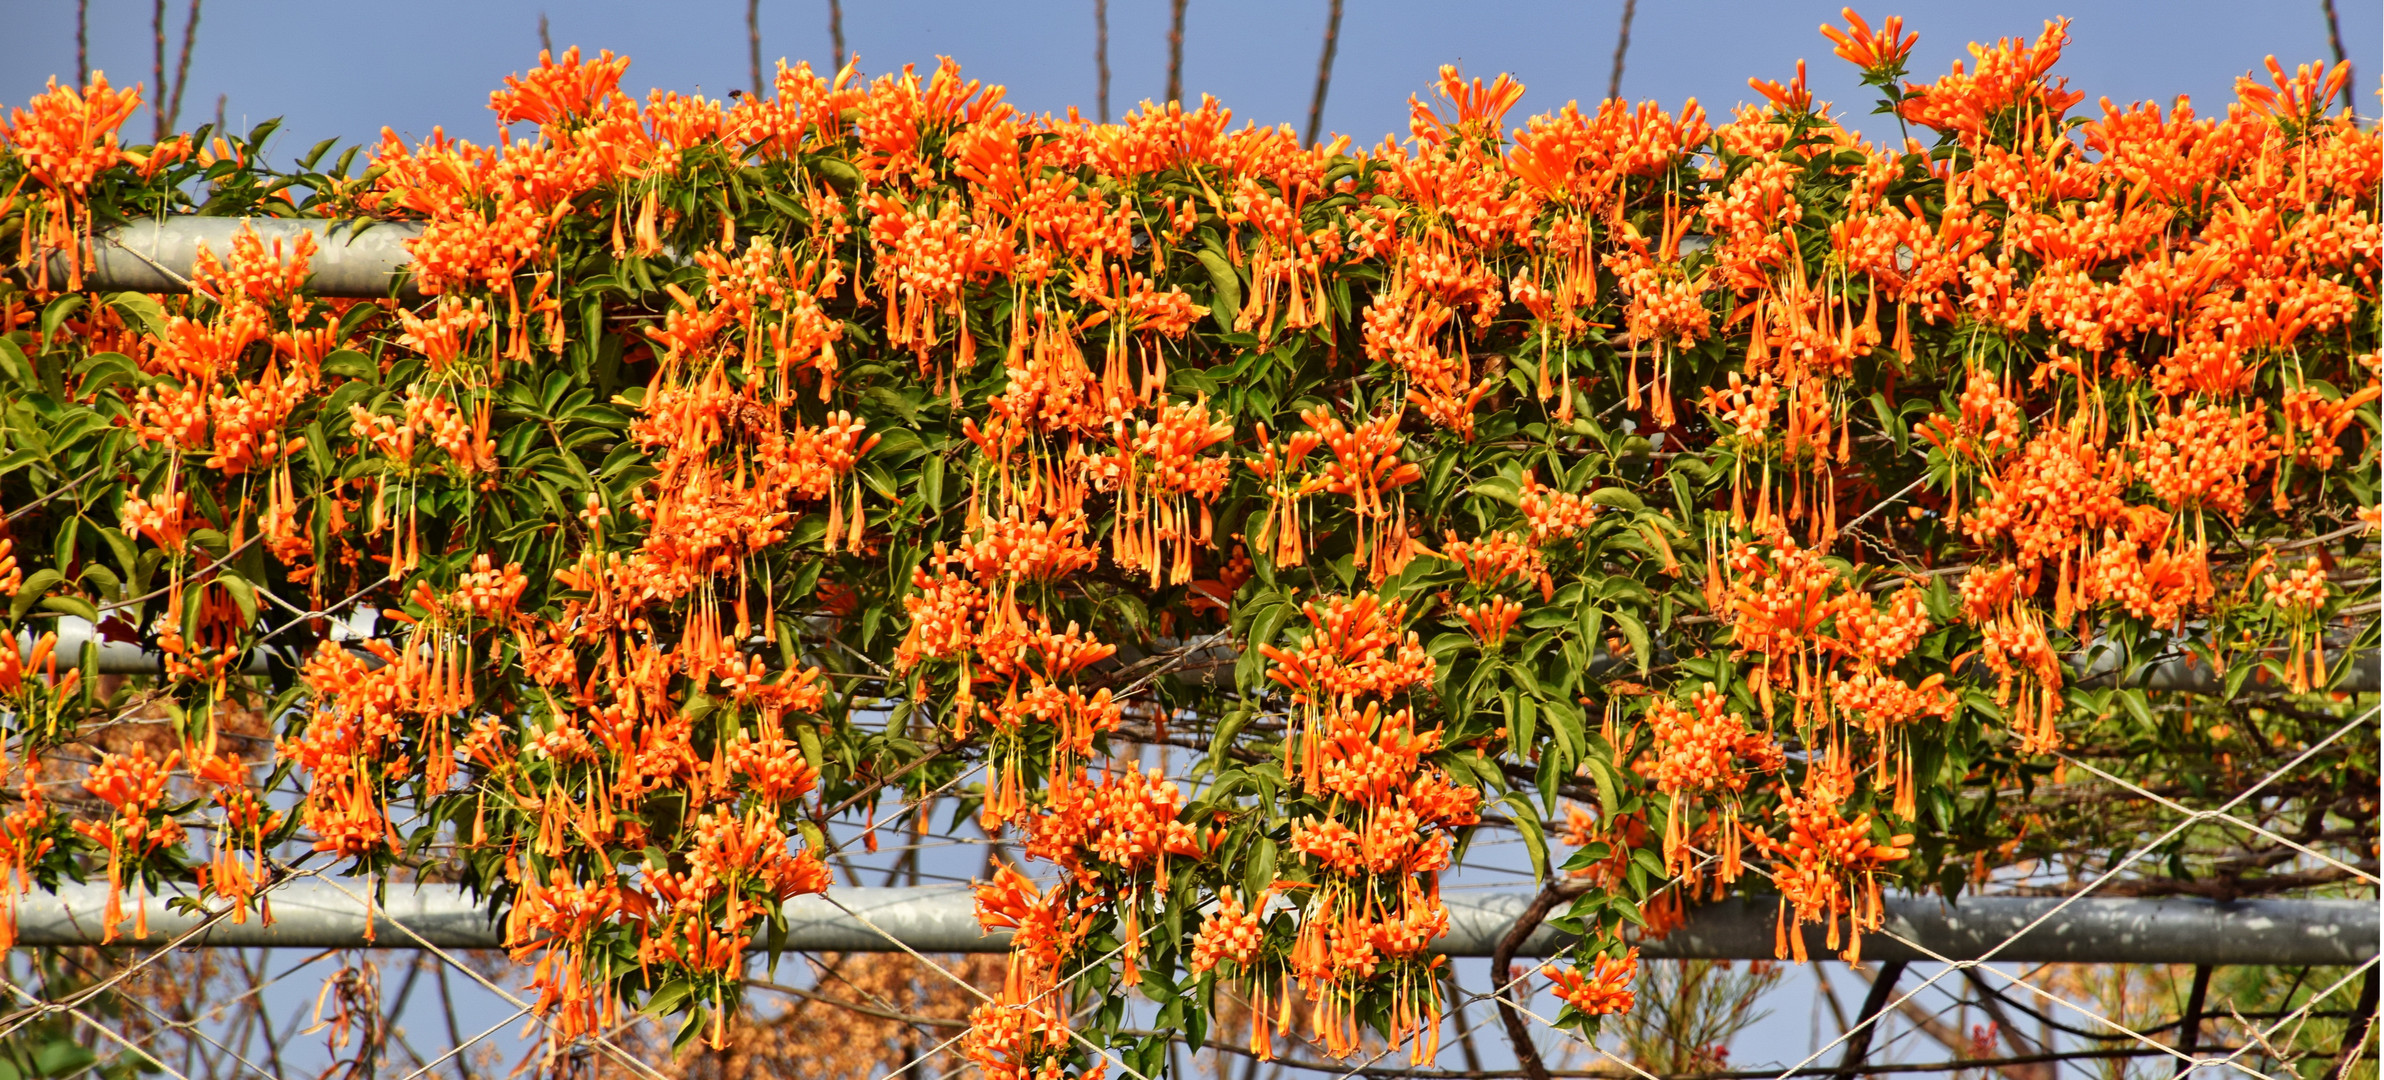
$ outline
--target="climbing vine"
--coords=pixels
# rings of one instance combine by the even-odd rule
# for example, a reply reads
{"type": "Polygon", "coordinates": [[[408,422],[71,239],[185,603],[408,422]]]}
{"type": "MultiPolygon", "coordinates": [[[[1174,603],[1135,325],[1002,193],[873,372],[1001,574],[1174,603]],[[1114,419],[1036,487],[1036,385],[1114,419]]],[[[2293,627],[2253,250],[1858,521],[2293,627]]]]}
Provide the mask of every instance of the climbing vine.
{"type": "MultiPolygon", "coordinates": [[[[0,591],[18,647],[0,650],[12,807],[0,826],[9,893],[98,877],[126,896],[182,885],[253,918],[300,865],[382,876],[439,861],[490,904],[561,1035],[593,1034],[629,1007],[685,1016],[682,1041],[722,1038],[749,948],[768,948],[789,897],[834,890],[825,860],[841,843],[874,843],[881,806],[941,793],[1023,854],[977,886],[982,922],[1015,935],[999,997],[973,1014],[966,1052],[991,1077],[1097,1075],[1103,1047],[1155,1072],[1165,1039],[1124,1035],[1123,987],[1160,1001],[1159,1026],[1204,1039],[1223,987],[1246,999],[1254,1052],[1290,1033],[1344,1056],[1372,1037],[1428,1062],[1440,1029],[1441,879],[1485,828],[1520,831],[1542,876],[1586,883],[1552,921],[1582,940],[1549,974],[1577,1027],[1630,1006],[1636,942],[1727,893],[1777,897],[1783,957],[1807,958],[1806,926],[1852,958],[1892,889],[1958,894],[2015,856],[2029,827],[1998,809],[2082,741],[2157,744],[2203,707],[2256,700],[2347,718],[2349,662],[2376,647],[2379,136],[2341,110],[2343,69],[2271,67],[2214,116],[2179,102],[2091,108],[2054,73],[2066,24],[1986,47],[1936,81],[1906,80],[1913,35],[1850,18],[1827,32],[1909,137],[1884,147],[1853,135],[1794,78],[1718,123],[1698,103],[1572,106],[1508,126],[1524,87],[1443,73],[1401,142],[1308,144],[1204,102],[1146,104],[1115,125],[1020,113],[952,64],[874,77],[780,66],[772,95],[625,94],[626,57],[549,56],[490,95],[499,138],[315,146],[286,171],[265,161],[271,127],[122,143],[142,89],[53,86],[0,126],[0,238],[15,254],[0,296],[0,591]],[[192,215],[415,228],[408,279],[379,299],[311,295],[309,269],[337,239],[262,226],[203,256],[174,293],[109,292],[92,266],[112,226],[192,215]],[[156,675],[102,674],[101,640],[158,656],[156,675]],[[1144,771],[1151,745],[1204,752],[1189,781],[1144,771]],[[162,742],[107,743],[128,722],[164,726],[162,742]]],[[[2372,739],[2339,766],[2373,798],[2372,739]]]]}

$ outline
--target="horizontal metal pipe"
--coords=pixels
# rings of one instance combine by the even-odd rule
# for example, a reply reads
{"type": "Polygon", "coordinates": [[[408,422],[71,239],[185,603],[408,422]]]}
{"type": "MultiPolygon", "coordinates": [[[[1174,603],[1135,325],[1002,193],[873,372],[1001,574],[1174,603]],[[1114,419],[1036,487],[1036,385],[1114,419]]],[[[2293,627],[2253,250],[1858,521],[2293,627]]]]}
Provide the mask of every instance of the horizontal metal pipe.
{"type": "MultiPolygon", "coordinates": [[[[2338,965],[2360,963],[2378,954],[2378,907],[2373,901],[2144,899],[1973,897],[1951,905],[1929,897],[1888,897],[1885,931],[1864,936],[1862,955],[1875,960],[1979,959],[2046,962],[2338,965]]],[[[366,884],[303,880],[283,885],[268,896],[274,921],[220,922],[193,944],[311,948],[495,948],[503,946],[502,928],[460,887],[393,885],[366,918],[366,884]]],[[[827,896],[801,896],[787,904],[787,950],[877,952],[907,948],[925,953],[998,952],[1007,948],[1007,935],[981,933],[966,886],[836,889],[827,896]]],[[[1685,925],[1659,940],[1641,942],[1643,955],[1661,958],[1773,959],[1779,910],[1772,901],[1734,899],[1694,909],[1685,925]]],[[[27,946],[91,945],[99,942],[107,890],[96,883],[31,894],[17,901],[18,942],[27,946]]],[[[1488,957],[1532,898],[1532,892],[1444,893],[1451,925],[1434,947],[1450,956],[1488,957]]],[[[158,946],[193,929],[203,917],[170,909],[163,897],[147,897],[148,935],[134,941],[126,924],[118,944],[158,946]]],[[[1544,926],[1528,940],[1519,955],[1547,956],[1565,946],[1567,937],[1544,926]]],[[[1807,927],[1807,953],[1817,959],[1836,956],[1818,927],[1807,927]]]]}
{"type": "MultiPolygon", "coordinates": [[[[62,619],[56,648],[62,667],[78,664],[86,642],[98,648],[97,669],[101,674],[153,674],[163,671],[163,655],[145,650],[136,643],[96,639],[79,619],[62,619]]],[[[1228,680],[1238,653],[1229,645],[1209,645],[1178,659],[1164,662],[1139,652],[1126,658],[1118,670],[1129,678],[1164,672],[1186,674],[1197,684],[1220,684],[1228,680]]],[[[2207,665],[2178,657],[2145,667],[2131,684],[2149,689],[2207,693],[2223,690],[2223,681],[2207,665]]],[[[2379,653],[2368,651],[2356,653],[2336,690],[2352,693],[2375,693],[2384,682],[2380,680],[2379,653]]],[[[2116,663],[2106,655],[2072,664],[2073,678],[2082,686],[2107,686],[2116,682],[2116,663]]],[[[253,675],[268,672],[267,658],[253,652],[242,659],[238,672],[253,675]]],[[[29,653],[34,639],[28,632],[19,635],[20,655],[29,653]]],[[[1592,662],[1593,670],[1622,667],[1602,660],[1592,662]]]]}
{"type": "MultiPolygon", "coordinates": [[[[83,276],[86,289],[154,293],[190,292],[190,278],[201,244],[222,261],[228,262],[235,236],[252,229],[270,251],[277,240],[290,251],[303,233],[313,235],[318,248],[309,261],[310,276],[304,291],[320,296],[365,298],[387,296],[410,289],[410,255],[403,243],[422,234],[419,222],[182,216],[132,222],[97,234],[83,276]]],[[[53,283],[67,280],[68,256],[61,252],[52,254],[49,270],[53,283]]]]}
{"type": "MultiPolygon", "coordinates": [[[[2379,953],[2379,909],[2374,901],[2296,900],[2246,900],[2224,903],[2195,898],[2075,898],[1975,896],[1950,904],[1932,896],[1886,896],[1883,932],[1864,934],[1861,955],[1875,960],[1993,959],[2028,962],[2332,965],[2361,963],[2379,953]]],[[[1776,901],[1733,898],[1692,910],[1685,926],[1642,946],[1644,955],[1669,958],[1762,959],[1774,957],[1779,911],[1776,901]]],[[[1451,955],[1486,955],[1530,899],[1530,894],[1500,893],[1465,901],[1450,898],[1452,929],[1444,941],[1451,955]]],[[[1526,955],[1545,955],[1562,946],[1566,938],[1543,926],[1521,951],[1526,955]]],[[[1821,926],[1804,927],[1806,953],[1815,958],[1836,957],[1821,926]]]]}

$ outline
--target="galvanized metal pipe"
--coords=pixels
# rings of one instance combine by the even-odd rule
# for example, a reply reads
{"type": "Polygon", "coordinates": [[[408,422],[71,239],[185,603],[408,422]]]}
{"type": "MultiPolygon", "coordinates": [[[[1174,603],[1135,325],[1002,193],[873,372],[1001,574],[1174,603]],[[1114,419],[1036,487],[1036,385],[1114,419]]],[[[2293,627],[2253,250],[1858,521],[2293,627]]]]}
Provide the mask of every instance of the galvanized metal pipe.
{"type": "MultiPolygon", "coordinates": [[[[82,275],[86,289],[154,293],[190,292],[190,276],[201,244],[220,260],[228,262],[234,240],[243,230],[253,230],[269,250],[277,242],[290,251],[303,235],[313,235],[318,248],[309,261],[310,276],[304,291],[320,296],[365,298],[387,296],[408,288],[411,257],[403,243],[422,234],[419,222],[181,216],[133,222],[99,233],[82,275]]],[[[62,252],[51,255],[49,270],[53,283],[67,281],[68,257],[62,252]]]]}
{"type": "MultiPolygon", "coordinates": [[[[56,648],[62,666],[77,665],[86,642],[97,649],[96,666],[101,674],[153,674],[163,671],[163,655],[143,650],[138,644],[97,639],[80,620],[63,619],[56,648]]],[[[1193,682],[1205,685],[1229,681],[1237,652],[1227,645],[1212,645],[1194,651],[1179,664],[1164,668],[1142,653],[1130,658],[1121,669],[1130,677],[1144,670],[1189,673],[1193,682]]],[[[2205,664],[2178,657],[2145,667],[2131,684],[2148,689],[2200,693],[2218,692],[2224,681],[2205,664]]],[[[2375,693],[2384,682],[2380,677],[2379,654],[2370,650],[2356,654],[2336,690],[2351,693],[2375,693]]],[[[2082,686],[2108,686],[2118,682],[2115,661],[2105,656],[2072,662],[2072,677],[2082,686]]],[[[268,672],[266,656],[253,653],[243,657],[236,671],[253,675],[268,672]]],[[[1624,666],[1601,659],[1592,663],[1593,673],[1619,673],[1624,666]]],[[[19,634],[20,655],[29,653],[34,638],[29,634],[19,634]]]]}
{"type": "MultiPolygon", "coordinates": [[[[1863,957],[1882,960],[1976,959],[1985,956],[2019,962],[2341,965],[2361,963],[2378,954],[2378,906],[2370,901],[2145,899],[1974,897],[1952,905],[1928,897],[1890,897],[1885,932],[1865,935],[1863,957]]],[[[365,884],[300,880],[270,893],[272,921],[220,922],[192,944],[310,948],[495,948],[503,946],[502,929],[479,903],[457,887],[393,885],[367,917],[365,884]]],[[[926,954],[1005,951],[1008,935],[981,933],[966,886],[909,888],[837,888],[827,896],[802,896],[786,904],[788,950],[860,952],[897,951],[896,943],[926,954]]],[[[1642,942],[1643,955],[1662,958],[1767,959],[1774,957],[1777,906],[1769,901],[1734,899],[1692,910],[1686,925],[1658,941],[1642,942]]],[[[92,945],[100,942],[106,887],[94,884],[33,893],[17,901],[18,942],[26,946],[92,945]]],[[[1446,892],[1451,926],[1435,947],[1450,956],[1487,957],[1533,897],[1532,892],[1446,892]]],[[[118,944],[160,946],[199,925],[201,917],[170,909],[162,897],[147,897],[148,936],[134,940],[125,924],[118,944]]],[[[1520,955],[1546,956],[1564,947],[1566,936],[1544,927],[1528,939],[1520,955]]],[[[1818,928],[1806,928],[1808,955],[1834,958],[1818,928]]]]}

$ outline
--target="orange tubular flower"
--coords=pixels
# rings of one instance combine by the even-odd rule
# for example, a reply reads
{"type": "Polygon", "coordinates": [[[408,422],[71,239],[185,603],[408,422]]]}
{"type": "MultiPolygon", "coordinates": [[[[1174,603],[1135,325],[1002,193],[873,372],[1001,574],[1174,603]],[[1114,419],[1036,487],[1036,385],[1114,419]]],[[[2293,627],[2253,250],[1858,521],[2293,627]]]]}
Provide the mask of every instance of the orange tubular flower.
{"type": "MultiPolygon", "coordinates": [[[[102,73],[94,71],[91,85],[80,93],[49,79],[47,91],[31,100],[31,112],[12,108],[9,121],[0,125],[0,146],[14,146],[17,158],[26,164],[26,176],[50,191],[21,231],[18,265],[30,268],[40,286],[50,289],[48,252],[63,251],[69,261],[66,288],[80,290],[92,223],[83,203],[89,187],[101,171],[131,158],[120,149],[118,128],[140,106],[140,89],[112,90],[102,73]]],[[[14,199],[14,191],[0,195],[0,212],[14,199]]]]}
{"type": "Polygon", "coordinates": [[[1891,78],[1901,73],[1919,37],[1917,32],[1904,34],[1902,16],[1887,16],[1877,32],[1849,6],[1840,12],[1850,25],[1844,30],[1825,24],[1820,27],[1821,33],[1836,45],[1834,54],[1864,70],[1867,75],[1879,78],[1891,78]]]}
{"type": "Polygon", "coordinates": [[[2350,72],[2348,61],[2337,62],[2330,71],[2323,65],[2298,64],[2294,76],[2288,78],[2274,55],[2264,58],[2274,89],[2260,86],[2249,77],[2239,77],[2236,84],[2237,93],[2246,102],[2262,112],[2293,123],[2297,129],[2305,129],[2320,119],[2333,100],[2341,94],[2350,72]]]}
{"type": "Polygon", "coordinates": [[[1620,958],[1601,956],[1595,960],[1591,974],[1585,977],[1578,968],[1558,968],[1552,965],[1542,967],[1539,972],[1553,981],[1555,993],[1572,1009],[1583,1016],[1598,1016],[1628,1012],[1636,1005],[1633,985],[1638,969],[1638,949],[1634,948],[1620,958]]]}
{"type": "Polygon", "coordinates": [[[500,125],[525,121],[543,126],[570,119],[589,117],[618,93],[618,84],[631,61],[603,50],[593,62],[583,62],[578,47],[569,48],[558,62],[549,51],[541,50],[539,66],[526,76],[506,76],[506,89],[490,93],[489,107],[497,113],[500,125]]]}
{"type": "Polygon", "coordinates": [[[2065,79],[2045,79],[2068,42],[2068,19],[2048,20],[2042,33],[2033,43],[2007,37],[1991,48],[1973,42],[1969,47],[1977,71],[1967,72],[1958,60],[1950,74],[1930,85],[1908,85],[1901,111],[1904,118],[1932,129],[1957,133],[1968,146],[1983,143],[1990,122],[2025,113],[2030,124],[2058,118],[2085,97],[2082,92],[2067,91],[2065,79]]]}
{"type": "Polygon", "coordinates": [[[33,98],[31,112],[12,108],[9,122],[0,126],[0,143],[13,145],[34,180],[56,192],[82,197],[99,172],[121,161],[117,130],[140,107],[141,88],[118,90],[111,88],[102,72],[93,71],[91,84],[80,93],[73,88],[60,88],[55,78],[49,79],[46,92],[33,98]]]}
{"type": "Polygon", "coordinates": [[[1195,938],[1190,966],[1193,972],[1206,972],[1221,962],[1244,964],[1253,958],[1261,942],[1258,911],[1245,908],[1234,896],[1221,897],[1218,909],[1205,920],[1195,938]]]}
{"type": "Polygon", "coordinates": [[[1797,63],[1796,74],[1787,86],[1783,87],[1775,80],[1762,80],[1750,77],[1748,84],[1780,110],[1786,113],[1795,114],[1810,112],[1813,100],[1810,90],[1806,87],[1806,62],[1800,58],[1797,63]]]}
{"type": "Polygon", "coordinates": [[[1490,602],[1482,605],[1459,605],[1455,610],[1478,642],[1488,649],[1496,649],[1502,644],[1508,632],[1522,615],[1524,607],[1501,596],[1494,596],[1490,602]]]}

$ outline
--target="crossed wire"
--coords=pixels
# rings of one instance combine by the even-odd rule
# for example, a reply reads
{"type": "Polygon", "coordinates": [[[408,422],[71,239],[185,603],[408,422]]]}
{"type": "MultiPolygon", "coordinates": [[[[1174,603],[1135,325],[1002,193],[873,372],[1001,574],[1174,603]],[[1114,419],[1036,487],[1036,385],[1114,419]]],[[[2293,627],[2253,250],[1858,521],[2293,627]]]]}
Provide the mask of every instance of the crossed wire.
{"type": "MultiPolygon", "coordinates": [[[[1880,932],[1942,965],[1941,970],[1780,1073],[1777,1080],[1787,1080],[1860,1032],[1882,1023],[1888,1011],[1902,1005],[1957,970],[1983,969],[2054,1004],[2076,1012],[2184,1063],[2187,1071],[2228,1065],[2264,1080],[2277,1080],[2240,1062],[2241,1057],[2286,1025],[2315,1009],[2318,1004],[2383,960],[2372,957],[2323,991],[2312,995],[2301,1008],[2292,1010],[2224,1058],[2193,1057],[2118,1022],[1989,965],[1994,956],[2196,823],[2217,819],[2232,822],[2286,843],[2292,843],[2227,813],[2346,734],[2374,720],[2384,709],[2379,706],[2351,719],[2216,809],[2194,811],[2120,781],[2116,782],[2188,816],[2179,824],[2105,870],[2101,875],[2009,935],[1977,959],[1953,960],[1887,928],[1880,932]]],[[[1491,996],[1505,1001],[1520,1014],[1582,1042],[1603,1057],[1648,1080],[1661,1080],[1646,1070],[1558,1026],[1501,990],[1491,996]]],[[[2373,883],[2375,877],[2345,866],[2373,883]]],[[[2114,779],[2088,766],[2096,775],[2114,779]]]]}
{"type": "MultiPolygon", "coordinates": [[[[2174,827],[2106,869],[2092,881],[2036,917],[1976,959],[1956,961],[1948,959],[1890,931],[1892,937],[1946,965],[1913,990],[1906,992],[1871,1017],[1864,1018],[1838,1037],[1779,1074],[1779,1080],[1785,1080],[1884,1017],[1888,1009],[1900,1005],[1958,969],[1979,968],[2002,976],[2001,971],[1986,965],[1996,955],[2039,926],[2195,824],[2222,816],[2344,735],[2374,720],[2384,707],[2359,714],[2216,809],[2192,812],[2174,827]]],[[[2026,983],[2019,983],[2030,991],[2090,1017],[2151,1047],[2159,1048],[2190,1065],[2196,1059],[2099,1014],[2026,983]]],[[[2321,999],[2314,997],[2304,1011],[2321,999]]],[[[2248,1073],[2255,1071],[2237,1064],[2248,1073]]]]}
{"type": "MultiPolygon", "coordinates": [[[[82,989],[64,1001],[46,1001],[1,976],[0,986],[29,1003],[14,1024],[0,1031],[0,1040],[44,1015],[64,1012],[111,1041],[133,1051],[176,1080],[189,1079],[81,1009],[80,1005],[160,960],[206,932],[240,906],[235,904],[214,912],[155,951],[99,984],[82,989]]],[[[425,950],[517,1008],[515,1013],[402,1078],[413,1080],[522,1017],[529,1016],[551,1029],[551,1021],[536,1014],[535,1007],[480,974],[385,910],[379,915],[425,950]]],[[[586,1037],[607,1057],[653,1080],[667,1080],[663,1074],[636,1058],[605,1035],[586,1037]]],[[[256,892],[258,896],[299,877],[317,877],[369,910],[372,904],[336,878],[322,875],[318,869],[279,875],[256,892]]],[[[274,1076],[191,1026],[172,1022],[141,1002],[139,1007],[170,1026],[187,1029],[261,1075],[274,1076]]],[[[247,992],[251,995],[265,988],[261,985],[247,992]]]]}
{"type": "MultiPolygon", "coordinates": [[[[2276,1079],[2242,1062],[2242,1058],[2379,963],[2372,957],[2267,1026],[2223,1058],[2189,1055],[2144,1033],[1990,965],[1994,956],[2193,826],[2212,821],[2230,823],[2376,884],[2377,876],[2233,815],[2232,811],[2336,741],[2375,720],[2383,706],[2350,719],[2217,808],[2194,810],[2065,754],[2063,759],[2103,780],[2184,816],[2175,826],[2105,869],[2101,874],[1973,960],[1953,960],[1889,928],[1880,932],[1941,966],[1939,971],[1778,1074],[1786,1080],[1859,1033],[1882,1022],[1890,1009],[1899,1007],[1957,970],[1983,970],[2055,1006],[2073,1011],[2182,1063],[2186,1073],[2208,1068],[2233,1068],[2265,1080],[2276,1079]]],[[[3,977],[0,985],[28,1006],[0,1032],[1,1039],[44,1015],[62,1012],[177,1080],[189,1078],[83,1010],[82,1005],[204,934],[236,908],[226,906],[153,952],[102,982],[60,1001],[47,1001],[3,977]]],[[[410,1072],[400,1080],[416,1080],[525,1015],[552,1026],[534,1007],[463,963],[384,910],[382,917],[422,948],[517,1008],[514,1013],[410,1072]]],[[[1556,1024],[1512,996],[1529,978],[1528,971],[1474,1000],[1501,999],[1523,1016],[1584,1043],[1597,1054],[1645,1080],[1661,1078],[1556,1024]]],[[[991,995],[915,950],[859,912],[830,896],[827,901],[905,954],[988,1004],[1001,1005],[991,995]]],[[[636,1073],[659,1080],[662,1074],[615,1043],[608,1035],[582,1036],[600,1052],[636,1073]]],[[[170,1026],[189,1031],[259,1075],[273,1075],[189,1024],[170,1021],[142,1002],[140,1009],[170,1026]]],[[[259,895],[301,877],[318,876],[359,903],[368,902],[339,881],[316,870],[292,870],[263,885],[259,895]]],[[[967,1037],[963,1029],[888,1074],[888,1080],[932,1059],[967,1037]]],[[[1037,995],[1037,1001],[1121,954],[1129,945],[1123,943],[1037,995]]],[[[1398,1047],[1392,1043],[1343,1075],[1353,1078],[1398,1047]]],[[[1069,1036],[1105,1058],[1107,1051],[1071,1027],[1069,1036]]],[[[1119,1060],[1118,1067],[1135,1080],[1151,1079],[1119,1060]]],[[[1488,1021],[1486,1016],[1459,1030],[1464,1036],[1488,1021]]],[[[916,802],[886,824],[918,811],[916,802]]],[[[241,997],[264,990],[260,985],[241,997]]]]}

